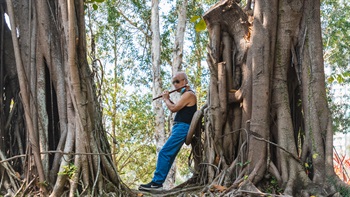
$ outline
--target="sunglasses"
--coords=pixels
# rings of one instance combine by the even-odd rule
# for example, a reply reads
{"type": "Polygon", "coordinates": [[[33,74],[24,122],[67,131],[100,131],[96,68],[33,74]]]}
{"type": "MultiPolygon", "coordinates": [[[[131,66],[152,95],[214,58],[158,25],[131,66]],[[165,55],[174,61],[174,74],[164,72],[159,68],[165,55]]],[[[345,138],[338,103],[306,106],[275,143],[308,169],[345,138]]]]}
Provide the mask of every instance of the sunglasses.
{"type": "Polygon", "coordinates": [[[178,79],[173,81],[172,82],[173,85],[177,84],[181,83],[179,82],[185,79],[179,80],[178,79]]]}

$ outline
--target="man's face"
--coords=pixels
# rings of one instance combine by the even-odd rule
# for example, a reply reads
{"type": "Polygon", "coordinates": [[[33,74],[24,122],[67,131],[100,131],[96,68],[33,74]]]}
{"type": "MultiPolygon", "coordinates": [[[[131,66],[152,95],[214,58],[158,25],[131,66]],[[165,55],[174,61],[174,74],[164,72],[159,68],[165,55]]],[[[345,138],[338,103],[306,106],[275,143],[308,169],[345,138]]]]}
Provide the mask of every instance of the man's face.
{"type": "Polygon", "coordinates": [[[175,75],[172,80],[172,84],[174,85],[175,89],[179,88],[185,85],[186,82],[185,81],[184,77],[180,75],[175,75]]]}

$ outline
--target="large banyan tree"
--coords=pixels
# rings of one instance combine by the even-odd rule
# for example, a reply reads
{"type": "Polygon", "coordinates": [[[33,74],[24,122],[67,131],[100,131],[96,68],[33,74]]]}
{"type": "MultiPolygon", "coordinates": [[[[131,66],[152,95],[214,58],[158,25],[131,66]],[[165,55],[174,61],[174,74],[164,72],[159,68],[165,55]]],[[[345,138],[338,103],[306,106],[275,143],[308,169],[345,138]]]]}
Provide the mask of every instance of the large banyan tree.
{"type": "MultiPolygon", "coordinates": [[[[339,186],[344,186],[333,170],[332,118],[327,104],[321,34],[319,0],[262,0],[248,1],[243,9],[233,0],[218,1],[203,17],[207,25],[210,41],[207,60],[210,70],[210,84],[207,104],[195,114],[189,131],[195,135],[186,140],[193,147],[194,176],[180,187],[193,184],[206,185],[201,192],[205,193],[220,192],[224,196],[254,195],[269,192],[295,196],[326,196],[339,195],[339,186]]],[[[0,40],[1,53],[0,60],[0,107],[0,195],[27,195],[36,191],[43,195],[60,196],[66,194],[100,196],[108,192],[124,196],[134,195],[121,181],[112,160],[110,149],[101,119],[101,114],[94,87],[94,75],[87,61],[83,0],[59,0],[55,1],[27,0],[0,0],[1,23],[0,40]],[[5,23],[4,12],[8,14],[10,27],[5,23]]]]}
{"type": "Polygon", "coordinates": [[[275,183],[274,192],[294,196],[332,196],[344,185],[335,174],[333,168],[333,143],[332,118],[327,104],[320,18],[320,0],[262,0],[248,1],[247,6],[242,8],[233,0],[225,0],[217,3],[206,12],[203,17],[207,25],[210,41],[207,60],[210,70],[210,81],[207,105],[197,112],[190,131],[194,133],[192,142],[196,176],[192,178],[197,182],[209,184],[205,192],[225,190],[224,195],[243,195],[245,190],[249,190],[248,194],[257,194],[267,191],[266,183],[270,183],[271,193],[271,183],[275,183]]]}
{"type": "Polygon", "coordinates": [[[120,181],[110,153],[110,149],[105,132],[102,125],[101,110],[97,101],[94,84],[94,75],[87,61],[86,46],[86,35],[84,17],[84,1],[72,0],[45,1],[27,0],[0,0],[1,16],[1,69],[0,74],[1,80],[1,91],[0,167],[0,195],[21,196],[40,194],[44,196],[83,195],[100,196],[104,193],[109,192],[123,196],[131,191],[120,181]],[[9,23],[5,23],[5,12],[9,19],[9,23]]]}

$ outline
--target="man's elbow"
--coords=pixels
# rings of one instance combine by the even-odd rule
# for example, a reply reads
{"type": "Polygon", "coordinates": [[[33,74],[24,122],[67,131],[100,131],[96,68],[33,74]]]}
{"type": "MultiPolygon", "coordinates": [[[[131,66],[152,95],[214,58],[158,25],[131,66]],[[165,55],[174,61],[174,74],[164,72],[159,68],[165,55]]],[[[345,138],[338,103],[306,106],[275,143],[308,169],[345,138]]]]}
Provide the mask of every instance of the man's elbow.
{"type": "Polygon", "coordinates": [[[178,111],[171,109],[169,110],[173,113],[176,113],[178,111]]]}
{"type": "Polygon", "coordinates": [[[169,108],[169,110],[173,113],[175,113],[179,111],[178,109],[174,108],[169,108]]]}

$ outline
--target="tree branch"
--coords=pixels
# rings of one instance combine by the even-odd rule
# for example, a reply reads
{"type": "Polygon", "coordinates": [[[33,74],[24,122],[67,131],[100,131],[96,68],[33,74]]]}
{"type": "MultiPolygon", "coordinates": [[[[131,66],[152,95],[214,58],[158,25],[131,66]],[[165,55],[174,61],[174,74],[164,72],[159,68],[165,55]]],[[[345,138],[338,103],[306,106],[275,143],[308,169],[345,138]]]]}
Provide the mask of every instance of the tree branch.
{"type": "Polygon", "coordinates": [[[133,26],[141,32],[149,39],[151,39],[151,36],[148,35],[147,32],[146,32],[141,28],[136,25],[138,23],[136,23],[132,21],[126,16],[117,8],[116,8],[117,10],[125,20],[129,22],[129,24],[133,26]]]}

